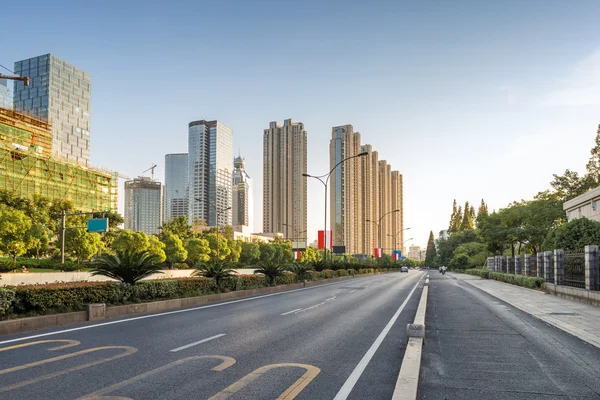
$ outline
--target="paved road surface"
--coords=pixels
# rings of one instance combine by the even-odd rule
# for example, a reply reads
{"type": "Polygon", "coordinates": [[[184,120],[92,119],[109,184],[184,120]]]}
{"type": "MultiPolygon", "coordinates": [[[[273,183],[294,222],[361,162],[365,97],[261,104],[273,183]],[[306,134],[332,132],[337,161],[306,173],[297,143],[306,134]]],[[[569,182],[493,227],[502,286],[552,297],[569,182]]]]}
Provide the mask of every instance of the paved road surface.
{"type": "Polygon", "coordinates": [[[393,273],[352,279],[307,289],[202,307],[183,312],[169,312],[159,316],[110,320],[99,324],[84,324],[44,330],[26,334],[0,337],[0,399],[76,399],[81,397],[112,399],[273,399],[285,392],[287,399],[389,399],[394,388],[405,347],[404,326],[413,320],[424,280],[422,272],[412,271],[408,274],[393,273]]]}
{"type": "Polygon", "coordinates": [[[419,395],[420,399],[517,399],[600,398],[600,349],[551,326],[464,282],[432,271],[426,320],[426,339],[424,348],[419,395]]]}

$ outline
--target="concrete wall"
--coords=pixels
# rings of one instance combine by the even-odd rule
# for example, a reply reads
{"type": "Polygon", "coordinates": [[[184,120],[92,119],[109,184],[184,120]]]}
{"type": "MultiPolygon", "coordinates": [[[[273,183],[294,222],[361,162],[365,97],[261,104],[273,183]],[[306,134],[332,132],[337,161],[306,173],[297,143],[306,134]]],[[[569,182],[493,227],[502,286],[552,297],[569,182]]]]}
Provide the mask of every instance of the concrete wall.
{"type": "MultiPolygon", "coordinates": [[[[93,282],[100,282],[113,281],[115,280],[102,276],[92,276],[90,272],[47,272],[42,273],[5,273],[1,274],[0,286],[13,286],[39,284],[88,281],[93,282]]],[[[145,279],[158,279],[179,278],[190,277],[194,270],[192,269],[180,269],[178,270],[163,270],[163,274],[155,274],[145,279]]],[[[253,274],[254,269],[237,269],[237,274],[253,274]]]]}

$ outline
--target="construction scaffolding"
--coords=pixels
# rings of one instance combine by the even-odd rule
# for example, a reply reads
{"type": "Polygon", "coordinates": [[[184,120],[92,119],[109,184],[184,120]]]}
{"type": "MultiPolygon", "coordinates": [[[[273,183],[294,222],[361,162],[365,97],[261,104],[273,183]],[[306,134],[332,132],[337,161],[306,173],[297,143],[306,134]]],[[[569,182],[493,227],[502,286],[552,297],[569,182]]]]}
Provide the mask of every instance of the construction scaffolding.
{"type": "Polygon", "coordinates": [[[80,166],[52,158],[52,138],[49,124],[34,117],[8,109],[0,108],[0,190],[10,191],[21,197],[31,198],[35,195],[41,195],[54,200],[58,199],[71,201],[76,209],[82,211],[117,210],[117,173],[80,166]]]}

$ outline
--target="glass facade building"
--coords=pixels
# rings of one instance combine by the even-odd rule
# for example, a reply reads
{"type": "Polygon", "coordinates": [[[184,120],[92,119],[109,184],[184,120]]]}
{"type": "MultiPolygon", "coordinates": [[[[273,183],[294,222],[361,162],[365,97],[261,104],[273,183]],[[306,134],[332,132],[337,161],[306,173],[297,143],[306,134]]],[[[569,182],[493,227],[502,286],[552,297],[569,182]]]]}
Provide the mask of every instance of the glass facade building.
{"type": "Polygon", "coordinates": [[[232,219],[231,209],[222,211],[232,206],[232,175],[233,169],[232,132],[230,128],[218,121],[211,121],[199,120],[190,123],[188,129],[188,176],[189,184],[188,207],[188,223],[193,224],[198,220],[205,221],[208,226],[225,225],[231,225],[232,219]]]}
{"type": "Polygon", "coordinates": [[[143,232],[149,235],[157,234],[162,221],[161,214],[161,193],[162,187],[161,183],[146,177],[139,177],[125,183],[125,192],[124,225],[126,229],[138,232],[143,232]]]}
{"type": "Polygon", "coordinates": [[[167,154],[165,157],[165,174],[164,197],[164,222],[168,222],[177,217],[187,216],[188,210],[188,153],[179,153],[177,154],[167,154]]]}
{"type": "Polygon", "coordinates": [[[8,88],[6,79],[0,79],[0,106],[1,108],[5,108],[12,109],[13,107],[13,103],[10,92],[9,88],[8,88]]]}
{"type": "Polygon", "coordinates": [[[14,81],[14,109],[50,121],[52,128],[52,153],[55,158],[59,158],[72,163],[88,165],[90,157],[90,116],[91,76],[83,70],[79,69],[51,54],[48,54],[15,62],[14,70],[17,75],[30,77],[30,84],[26,87],[22,81],[14,81]]]}

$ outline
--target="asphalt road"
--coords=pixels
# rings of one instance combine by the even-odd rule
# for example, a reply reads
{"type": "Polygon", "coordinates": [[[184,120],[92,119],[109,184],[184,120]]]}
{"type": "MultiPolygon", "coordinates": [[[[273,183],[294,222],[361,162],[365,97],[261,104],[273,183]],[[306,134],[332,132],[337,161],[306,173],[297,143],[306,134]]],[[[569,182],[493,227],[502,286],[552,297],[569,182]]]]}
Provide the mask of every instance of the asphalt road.
{"type": "Polygon", "coordinates": [[[581,399],[600,398],[600,349],[543,322],[473,287],[467,283],[432,271],[426,318],[426,337],[422,361],[419,394],[419,399],[486,399],[581,399]]]}
{"type": "Polygon", "coordinates": [[[326,285],[166,313],[117,319],[38,331],[27,334],[0,337],[0,399],[92,399],[274,399],[283,394],[285,399],[390,399],[393,392],[405,349],[404,326],[413,320],[424,280],[422,272],[412,271],[408,274],[393,273],[351,279],[326,285]]]}

